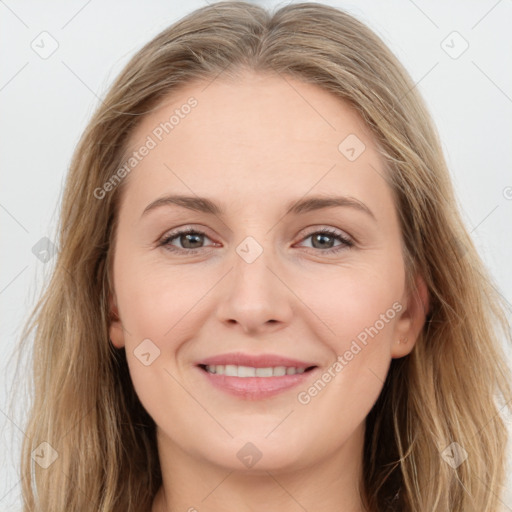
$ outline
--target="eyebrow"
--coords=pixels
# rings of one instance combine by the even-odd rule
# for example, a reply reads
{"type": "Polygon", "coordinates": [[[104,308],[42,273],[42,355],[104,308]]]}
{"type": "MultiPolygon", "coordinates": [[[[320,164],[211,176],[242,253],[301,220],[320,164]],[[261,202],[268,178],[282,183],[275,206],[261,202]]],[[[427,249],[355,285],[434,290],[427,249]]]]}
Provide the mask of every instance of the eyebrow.
{"type": "MultiPolygon", "coordinates": [[[[302,214],[326,208],[335,207],[349,207],[365,213],[376,220],[375,216],[368,206],[354,197],[346,196],[323,195],[321,196],[314,196],[293,201],[287,205],[286,214],[302,214]]],[[[208,198],[196,196],[172,195],[168,195],[157,199],[149,204],[143,211],[142,216],[155,209],[164,206],[175,205],[195,211],[218,216],[222,215],[224,212],[223,208],[208,198]]]]}

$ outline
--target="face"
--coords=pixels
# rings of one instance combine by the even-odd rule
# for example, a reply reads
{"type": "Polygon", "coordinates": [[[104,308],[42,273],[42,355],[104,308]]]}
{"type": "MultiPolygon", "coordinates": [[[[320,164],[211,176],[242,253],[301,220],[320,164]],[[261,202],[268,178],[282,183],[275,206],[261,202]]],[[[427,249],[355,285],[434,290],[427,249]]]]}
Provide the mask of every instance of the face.
{"type": "Polygon", "coordinates": [[[158,109],[148,113],[131,137],[130,153],[137,150],[140,158],[126,177],[121,202],[113,268],[112,311],[118,316],[110,325],[111,342],[118,348],[124,347],[133,384],[143,406],[154,419],[164,445],[215,465],[235,469],[250,468],[246,455],[258,458],[257,469],[301,468],[341,452],[361,437],[366,417],[381,390],[392,358],[402,357],[410,352],[424,321],[425,288],[419,279],[420,297],[406,290],[400,228],[392,194],[384,177],[386,172],[369,130],[352,107],[319,87],[288,78],[245,72],[240,79],[191,84],[169,96],[158,109]]]}

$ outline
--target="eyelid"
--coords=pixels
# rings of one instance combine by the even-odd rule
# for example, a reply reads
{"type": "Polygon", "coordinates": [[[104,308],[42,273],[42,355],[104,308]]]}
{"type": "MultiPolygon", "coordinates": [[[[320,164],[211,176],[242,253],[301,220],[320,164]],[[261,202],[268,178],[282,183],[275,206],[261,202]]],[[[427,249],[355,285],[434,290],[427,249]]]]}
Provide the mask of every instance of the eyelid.
{"type": "Polygon", "coordinates": [[[355,239],[345,231],[335,227],[328,225],[314,225],[303,229],[299,237],[304,238],[316,233],[324,231],[328,231],[339,236],[350,240],[355,243],[355,239]]]}

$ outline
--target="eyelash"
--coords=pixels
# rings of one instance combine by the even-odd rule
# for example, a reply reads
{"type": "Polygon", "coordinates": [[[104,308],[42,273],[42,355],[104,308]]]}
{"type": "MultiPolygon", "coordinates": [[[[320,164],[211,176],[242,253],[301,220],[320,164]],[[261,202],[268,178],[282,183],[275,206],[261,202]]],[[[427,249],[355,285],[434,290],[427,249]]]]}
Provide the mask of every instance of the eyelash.
{"type": "MultiPolygon", "coordinates": [[[[207,234],[199,230],[191,228],[185,229],[173,232],[163,238],[158,245],[163,247],[170,252],[184,252],[189,255],[193,255],[205,249],[205,247],[190,249],[178,248],[170,245],[170,242],[183,235],[192,234],[208,237],[207,234]]],[[[350,239],[339,232],[328,228],[313,231],[306,235],[302,240],[304,240],[316,234],[321,234],[330,236],[339,240],[343,244],[325,250],[313,248],[309,248],[325,254],[333,254],[350,248],[354,246],[354,242],[350,239]]]]}

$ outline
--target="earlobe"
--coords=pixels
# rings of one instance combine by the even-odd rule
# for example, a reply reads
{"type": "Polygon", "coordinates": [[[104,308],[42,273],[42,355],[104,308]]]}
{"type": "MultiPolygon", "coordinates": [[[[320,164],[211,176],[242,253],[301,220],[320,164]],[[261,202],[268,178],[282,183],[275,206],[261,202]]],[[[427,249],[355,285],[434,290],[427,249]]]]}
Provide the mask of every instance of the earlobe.
{"type": "Polygon", "coordinates": [[[109,295],[109,337],[111,342],[116,348],[120,348],[124,347],[125,343],[124,337],[124,333],[121,322],[118,309],[115,298],[111,292],[109,295]]]}
{"type": "Polygon", "coordinates": [[[430,310],[430,305],[428,288],[422,276],[418,274],[415,279],[415,288],[408,294],[404,310],[402,311],[395,328],[395,338],[391,348],[391,358],[400,358],[409,354],[412,350],[423,328],[427,316],[430,310]]]}

